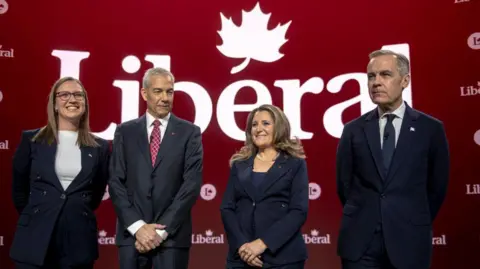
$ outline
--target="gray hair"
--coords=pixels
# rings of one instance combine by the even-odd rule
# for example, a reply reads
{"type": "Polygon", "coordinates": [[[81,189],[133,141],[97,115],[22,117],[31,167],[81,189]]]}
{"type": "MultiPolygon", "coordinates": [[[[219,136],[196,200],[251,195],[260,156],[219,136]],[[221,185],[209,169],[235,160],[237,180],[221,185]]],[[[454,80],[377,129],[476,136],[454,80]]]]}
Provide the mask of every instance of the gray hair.
{"type": "Polygon", "coordinates": [[[391,55],[395,57],[396,59],[397,68],[401,76],[403,76],[409,74],[410,70],[410,63],[407,57],[403,54],[394,52],[390,50],[377,50],[369,54],[369,56],[370,60],[376,57],[386,55],[391,55]]]}
{"type": "Polygon", "coordinates": [[[143,78],[142,85],[145,89],[150,87],[150,80],[152,76],[159,76],[157,75],[164,76],[170,76],[170,77],[172,80],[172,82],[175,82],[175,79],[172,73],[166,69],[158,67],[154,67],[156,68],[151,68],[146,71],[143,78]]]}

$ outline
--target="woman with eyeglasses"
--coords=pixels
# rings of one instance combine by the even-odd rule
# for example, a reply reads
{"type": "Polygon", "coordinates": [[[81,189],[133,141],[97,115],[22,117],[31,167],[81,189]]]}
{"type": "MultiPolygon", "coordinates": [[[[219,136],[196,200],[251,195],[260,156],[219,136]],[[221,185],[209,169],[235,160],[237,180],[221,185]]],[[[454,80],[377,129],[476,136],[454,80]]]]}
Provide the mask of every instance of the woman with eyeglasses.
{"type": "Polygon", "coordinates": [[[73,77],[66,77],[58,80],[53,86],[50,93],[47,108],[48,120],[46,126],[35,130],[24,131],[13,158],[12,185],[12,194],[13,202],[19,214],[15,235],[10,251],[10,256],[18,269],[53,269],[91,269],[98,256],[97,224],[94,212],[102,201],[108,178],[109,145],[106,140],[96,137],[90,132],[89,121],[89,108],[87,94],[81,82],[73,77]]]}

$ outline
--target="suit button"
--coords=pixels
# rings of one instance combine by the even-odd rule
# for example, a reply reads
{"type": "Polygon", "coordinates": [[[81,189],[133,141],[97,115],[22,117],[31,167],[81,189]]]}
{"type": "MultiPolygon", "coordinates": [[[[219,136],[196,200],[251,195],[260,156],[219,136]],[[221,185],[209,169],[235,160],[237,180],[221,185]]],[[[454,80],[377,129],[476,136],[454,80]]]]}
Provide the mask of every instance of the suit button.
{"type": "Polygon", "coordinates": [[[34,210],[34,213],[38,213],[39,211],[38,207],[37,209],[36,207],[34,210]]]}
{"type": "Polygon", "coordinates": [[[60,197],[61,199],[65,199],[66,197],[65,193],[64,195],[63,193],[60,197]]]}
{"type": "Polygon", "coordinates": [[[84,193],[82,193],[82,196],[84,199],[87,195],[84,193]]]}
{"type": "Polygon", "coordinates": [[[38,173],[36,177],[37,179],[41,179],[41,177],[38,173]]]}
{"type": "Polygon", "coordinates": [[[385,198],[385,194],[382,193],[380,196],[383,200],[385,198]]]}
{"type": "Polygon", "coordinates": [[[45,196],[47,192],[45,191],[44,191],[41,193],[45,196]]]}
{"type": "Polygon", "coordinates": [[[88,216],[88,213],[84,211],[83,213],[82,211],[83,216],[86,216],[84,217],[88,216]]]}
{"type": "Polygon", "coordinates": [[[254,201],[252,205],[254,208],[256,205],[254,201]]]}

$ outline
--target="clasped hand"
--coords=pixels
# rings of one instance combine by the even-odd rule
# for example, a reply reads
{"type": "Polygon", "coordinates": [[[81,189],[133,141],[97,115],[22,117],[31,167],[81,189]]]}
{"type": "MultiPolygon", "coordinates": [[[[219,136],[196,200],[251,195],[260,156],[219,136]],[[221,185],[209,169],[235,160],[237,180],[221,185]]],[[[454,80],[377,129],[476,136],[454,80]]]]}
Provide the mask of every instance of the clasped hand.
{"type": "Polygon", "coordinates": [[[243,244],[240,248],[238,252],[242,260],[246,262],[248,265],[256,267],[261,267],[263,266],[263,262],[261,261],[261,257],[260,255],[264,252],[267,247],[261,239],[257,239],[253,241],[252,242],[243,244]]]}
{"type": "Polygon", "coordinates": [[[136,249],[141,253],[145,253],[159,246],[163,241],[162,237],[157,234],[156,229],[165,229],[166,225],[156,224],[144,224],[135,234],[136,241],[135,244],[136,249]]]}

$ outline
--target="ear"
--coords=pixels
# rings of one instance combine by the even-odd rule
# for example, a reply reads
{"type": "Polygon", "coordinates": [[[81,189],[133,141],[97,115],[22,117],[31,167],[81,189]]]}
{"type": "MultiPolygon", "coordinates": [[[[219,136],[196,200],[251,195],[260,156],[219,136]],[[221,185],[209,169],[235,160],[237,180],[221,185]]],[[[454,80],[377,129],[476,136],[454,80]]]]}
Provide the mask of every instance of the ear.
{"type": "Polygon", "coordinates": [[[145,102],[146,100],[147,102],[147,89],[143,88],[141,88],[141,94],[145,102]]]}
{"type": "Polygon", "coordinates": [[[405,75],[402,79],[401,83],[402,89],[403,89],[407,88],[410,82],[410,74],[406,74],[408,75],[405,75]]]}

